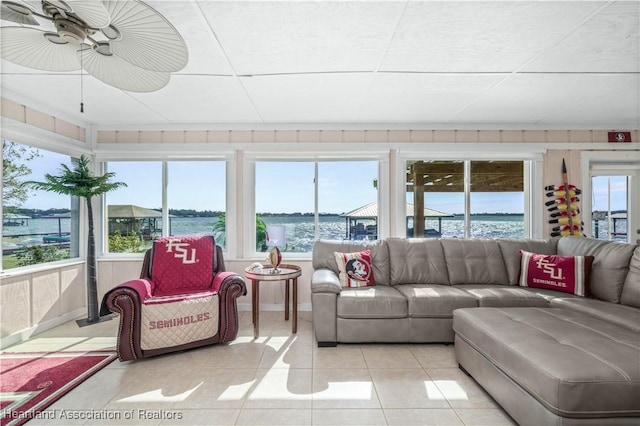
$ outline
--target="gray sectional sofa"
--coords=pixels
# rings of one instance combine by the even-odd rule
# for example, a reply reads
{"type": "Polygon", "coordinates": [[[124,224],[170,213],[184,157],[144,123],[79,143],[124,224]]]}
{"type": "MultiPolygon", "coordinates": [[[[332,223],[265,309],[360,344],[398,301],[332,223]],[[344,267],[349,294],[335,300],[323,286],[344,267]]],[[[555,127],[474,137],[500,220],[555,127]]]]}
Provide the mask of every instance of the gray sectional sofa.
{"type": "Polygon", "coordinates": [[[640,424],[640,246],[578,237],[563,237],[549,240],[408,239],[394,238],[370,242],[317,240],[313,249],[312,304],[314,331],[319,346],[363,342],[454,343],[457,361],[519,424],[599,424],[640,424]],[[594,256],[587,298],[558,291],[517,286],[520,270],[520,249],[534,253],[569,256],[594,256]],[[357,288],[341,287],[334,252],[352,253],[369,249],[375,285],[357,288]]]}

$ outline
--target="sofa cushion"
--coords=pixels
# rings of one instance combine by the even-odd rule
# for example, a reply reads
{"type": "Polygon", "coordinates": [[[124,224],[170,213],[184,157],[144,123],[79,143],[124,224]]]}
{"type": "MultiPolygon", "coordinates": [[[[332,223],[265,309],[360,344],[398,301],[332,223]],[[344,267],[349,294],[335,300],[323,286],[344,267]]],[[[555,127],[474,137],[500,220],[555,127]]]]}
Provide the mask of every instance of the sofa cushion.
{"type": "Polygon", "coordinates": [[[533,253],[521,250],[521,268],[519,280],[519,285],[523,287],[529,287],[553,290],[580,296],[585,296],[588,287],[591,270],[591,265],[593,261],[593,256],[571,256],[549,255],[533,253]]]}
{"type": "Polygon", "coordinates": [[[337,276],[339,272],[335,259],[334,252],[343,252],[347,253],[354,252],[358,252],[367,249],[371,251],[371,257],[374,280],[376,285],[389,285],[389,253],[387,244],[384,240],[368,241],[346,241],[324,240],[320,239],[315,242],[312,254],[312,265],[314,269],[319,269],[323,268],[332,270],[337,276]]]}
{"type": "Polygon", "coordinates": [[[407,301],[405,297],[393,287],[389,286],[372,286],[374,287],[344,288],[341,292],[337,300],[337,316],[341,318],[375,319],[386,318],[406,318],[408,312],[407,301]]]}
{"type": "Polygon", "coordinates": [[[562,237],[558,242],[558,255],[594,255],[594,260],[592,267],[589,294],[599,299],[619,304],[623,287],[628,271],[630,260],[636,246],[632,244],[623,244],[580,237],[562,237]]]}
{"type": "MultiPolygon", "coordinates": [[[[550,301],[550,307],[564,308],[574,310],[612,323],[634,331],[640,334],[640,310],[633,307],[616,304],[595,299],[575,298],[556,298],[550,301]]],[[[638,338],[640,343],[640,335],[638,338]]]]}
{"type": "Polygon", "coordinates": [[[549,300],[541,294],[529,291],[525,288],[515,286],[493,285],[459,285],[461,286],[453,286],[468,293],[476,299],[479,307],[524,307],[528,306],[535,307],[549,307],[549,300]]]}
{"type": "Polygon", "coordinates": [[[640,352],[640,341],[638,333],[574,310],[553,308],[474,308],[454,310],[453,327],[457,337],[465,341],[549,410],[558,416],[578,418],[596,418],[620,416],[638,416],[640,412],[640,352]]]}
{"type": "Polygon", "coordinates": [[[465,307],[477,307],[477,302],[475,298],[463,290],[446,285],[414,284],[415,285],[406,284],[393,287],[405,296],[408,302],[408,315],[415,318],[424,317],[442,317],[451,318],[453,310],[465,307]]]}
{"type": "Polygon", "coordinates": [[[629,264],[629,269],[621,295],[621,304],[640,308],[640,245],[634,251],[633,255],[629,264]]]}
{"type": "Polygon", "coordinates": [[[498,243],[494,240],[472,239],[440,239],[445,256],[450,285],[467,284],[490,284],[507,285],[509,281],[506,269],[498,243]]]}
{"type": "Polygon", "coordinates": [[[420,238],[411,239],[397,238],[389,238],[387,241],[389,249],[390,269],[390,281],[391,285],[405,284],[449,284],[449,278],[443,249],[438,239],[420,238]]]}
{"type": "Polygon", "coordinates": [[[557,239],[544,240],[526,239],[497,239],[505,264],[510,285],[517,285],[520,271],[520,260],[521,262],[520,250],[524,250],[529,252],[545,254],[556,254],[557,239]]]}
{"type": "Polygon", "coordinates": [[[364,250],[359,252],[351,253],[334,252],[335,257],[339,272],[339,278],[340,282],[343,287],[362,287],[374,285],[374,278],[371,263],[371,254],[370,250],[364,250]]]}

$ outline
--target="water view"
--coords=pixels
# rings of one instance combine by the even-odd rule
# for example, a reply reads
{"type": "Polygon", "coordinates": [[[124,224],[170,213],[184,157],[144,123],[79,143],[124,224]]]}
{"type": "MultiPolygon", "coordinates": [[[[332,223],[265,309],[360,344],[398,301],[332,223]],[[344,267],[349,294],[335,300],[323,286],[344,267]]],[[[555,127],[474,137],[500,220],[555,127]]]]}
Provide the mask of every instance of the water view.
{"type": "MultiPolygon", "coordinates": [[[[18,226],[3,226],[3,251],[22,247],[43,244],[44,240],[56,236],[68,236],[71,230],[71,220],[67,218],[39,218],[27,220],[18,226]]],[[[471,215],[471,237],[476,238],[524,238],[524,222],[523,215],[511,214],[487,214],[483,215],[471,215]]],[[[311,251],[315,237],[313,216],[275,215],[260,216],[266,225],[280,225],[286,228],[286,251],[307,252],[311,251]]],[[[169,220],[171,235],[200,234],[212,234],[219,217],[174,217],[169,220]]],[[[319,237],[325,239],[347,239],[347,226],[345,218],[338,215],[324,215],[319,217],[319,237]]],[[[441,232],[442,237],[461,237],[464,233],[464,222],[462,214],[443,218],[440,225],[438,220],[428,219],[425,227],[441,232]]],[[[607,239],[608,221],[598,220],[598,238],[607,239]]],[[[617,220],[616,227],[617,241],[622,234],[626,235],[626,219],[617,220]]],[[[162,222],[160,218],[157,222],[157,227],[161,230],[162,222]]]]}

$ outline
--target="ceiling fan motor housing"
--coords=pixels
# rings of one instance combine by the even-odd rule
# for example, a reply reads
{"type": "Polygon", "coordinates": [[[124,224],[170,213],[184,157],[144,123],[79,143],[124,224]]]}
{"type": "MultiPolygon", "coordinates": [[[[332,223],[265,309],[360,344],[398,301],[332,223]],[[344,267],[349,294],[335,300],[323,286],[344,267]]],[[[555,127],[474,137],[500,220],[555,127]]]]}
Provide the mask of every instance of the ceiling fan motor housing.
{"type": "Polygon", "coordinates": [[[83,26],[77,23],[67,19],[61,18],[57,18],[54,23],[57,30],[59,36],[64,40],[72,44],[80,44],[84,41],[88,34],[88,33],[83,26]]]}

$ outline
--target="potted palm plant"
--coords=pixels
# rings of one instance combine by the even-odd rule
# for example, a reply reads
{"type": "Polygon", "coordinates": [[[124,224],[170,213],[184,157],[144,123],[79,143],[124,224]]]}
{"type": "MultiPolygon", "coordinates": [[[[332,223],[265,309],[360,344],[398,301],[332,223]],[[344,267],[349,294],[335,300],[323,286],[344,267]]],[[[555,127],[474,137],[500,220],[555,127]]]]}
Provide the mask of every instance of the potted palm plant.
{"type": "Polygon", "coordinates": [[[112,173],[106,173],[101,176],[95,176],[90,169],[90,160],[83,154],[75,163],[73,169],[62,163],[61,175],[54,176],[46,173],[44,182],[30,181],[26,183],[37,190],[41,190],[83,198],[86,200],[88,220],[87,261],[87,303],[88,315],[86,319],[76,321],[80,327],[99,322],[103,319],[108,319],[112,317],[100,318],[99,311],[97,289],[96,256],[92,202],[92,198],[127,185],[122,182],[109,182],[116,175],[112,173]]]}

